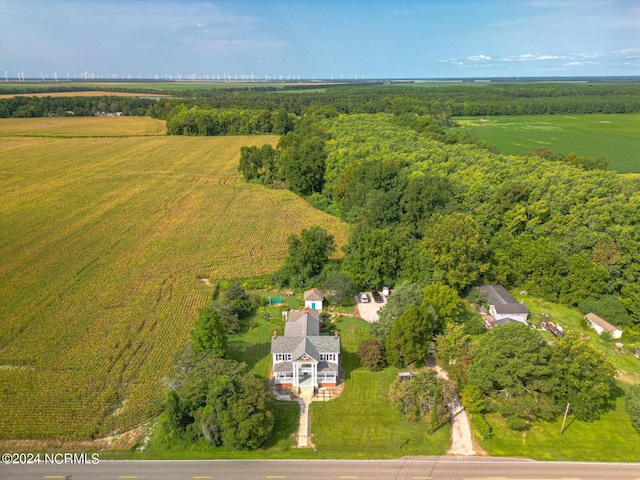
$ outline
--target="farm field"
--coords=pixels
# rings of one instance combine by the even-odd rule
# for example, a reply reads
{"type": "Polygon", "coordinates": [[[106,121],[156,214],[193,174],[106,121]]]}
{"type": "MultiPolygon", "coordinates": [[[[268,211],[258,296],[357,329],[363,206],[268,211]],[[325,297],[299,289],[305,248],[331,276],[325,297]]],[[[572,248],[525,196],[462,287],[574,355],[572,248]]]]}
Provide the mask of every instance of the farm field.
{"type": "Polygon", "coordinates": [[[488,117],[484,118],[472,117],[455,118],[462,131],[470,131],[490,145],[496,146],[506,155],[518,155],[537,147],[546,147],[553,151],[566,154],[575,153],[580,156],[586,156],[595,158],[604,157],[609,161],[609,169],[623,173],[640,172],[640,114],[583,114],[579,115],[549,115],[488,117]]]}
{"type": "Polygon", "coordinates": [[[80,117],[26,118],[6,119],[0,120],[0,140],[11,141],[4,137],[55,137],[59,138],[76,137],[103,137],[166,136],[166,121],[153,119],[149,117],[136,117],[127,116],[123,117],[80,117]]]}
{"type": "MultiPolygon", "coordinates": [[[[241,278],[268,274],[278,267],[286,254],[286,236],[314,225],[321,225],[335,235],[339,246],[346,241],[347,225],[319,211],[286,190],[272,190],[242,182],[236,169],[241,145],[276,144],[276,136],[232,137],[171,137],[155,134],[156,122],[146,118],[120,118],[80,128],[76,122],[108,119],[64,119],[47,127],[47,135],[63,137],[30,137],[26,124],[15,120],[0,120],[0,311],[0,438],[93,438],[139,424],[159,412],[165,391],[164,379],[198,312],[210,300],[211,290],[200,278],[241,278]],[[125,122],[132,136],[124,136],[119,121],[125,122]]],[[[30,126],[37,132],[37,121],[30,126]]]]}
{"type": "MultiPolygon", "coordinates": [[[[103,96],[126,97],[142,97],[149,96],[149,93],[122,92],[114,91],[105,91],[89,90],[87,91],[61,92],[22,93],[14,94],[0,93],[0,99],[24,96],[29,97],[99,97],[103,96]]],[[[156,94],[152,95],[161,97],[167,95],[156,94]]],[[[1,88],[0,92],[2,92],[1,88]]]]}

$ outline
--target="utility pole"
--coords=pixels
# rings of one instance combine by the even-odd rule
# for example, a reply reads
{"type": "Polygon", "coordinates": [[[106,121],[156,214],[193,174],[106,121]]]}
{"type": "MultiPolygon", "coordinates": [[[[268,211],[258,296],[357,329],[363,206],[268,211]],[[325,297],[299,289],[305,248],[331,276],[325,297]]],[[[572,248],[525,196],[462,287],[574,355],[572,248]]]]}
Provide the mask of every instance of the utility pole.
{"type": "Polygon", "coordinates": [[[569,409],[570,404],[568,402],[564,416],[563,421],[560,432],[562,435],[565,427],[565,424],[567,417],[569,409]]]}

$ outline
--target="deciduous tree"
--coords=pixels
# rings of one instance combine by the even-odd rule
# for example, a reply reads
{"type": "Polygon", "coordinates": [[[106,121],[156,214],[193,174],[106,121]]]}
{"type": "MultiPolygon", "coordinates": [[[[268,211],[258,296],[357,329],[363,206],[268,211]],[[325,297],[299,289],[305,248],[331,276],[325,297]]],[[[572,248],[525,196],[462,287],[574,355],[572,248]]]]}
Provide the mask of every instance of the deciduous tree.
{"type": "Polygon", "coordinates": [[[418,361],[421,361],[428,356],[428,352],[430,344],[433,338],[433,315],[429,312],[422,312],[416,307],[412,305],[401,315],[396,319],[391,330],[390,335],[385,344],[385,349],[387,353],[387,359],[389,363],[399,367],[418,361]]]}
{"type": "Polygon", "coordinates": [[[551,391],[556,405],[563,405],[569,403],[576,418],[580,420],[595,420],[610,407],[611,396],[616,368],[603,352],[592,347],[583,340],[574,332],[568,332],[565,337],[557,340],[552,350],[550,364],[552,371],[552,387],[551,391]]]}
{"type": "Polygon", "coordinates": [[[421,418],[427,422],[430,431],[434,431],[439,426],[445,423],[448,418],[447,404],[451,398],[451,388],[445,381],[438,379],[434,371],[428,371],[415,374],[409,379],[402,380],[396,379],[389,388],[389,396],[392,406],[401,412],[409,419],[415,421],[421,418]]]}
{"type": "Polygon", "coordinates": [[[360,363],[371,371],[380,371],[386,364],[383,344],[379,340],[373,339],[363,339],[358,348],[358,356],[360,359],[360,363]]]}
{"type": "Polygon", "coordinates": [[[211,354],[221,358],[225,356],[227,345],[227,329],[219,312],[214,309],[208,307],[201,310],[192,330],[191,335],[194,350],[200,353],[211,354]]]}
{"type": "Polygon", "coordinates": [[[477,348],[473,353],[473,362],[468,373],[470,383],[475,386],[489,398],[491,407],[502,414],[513,429],[526,429],[529,422],[541,418],[552,418],[555,413],[549,394],[551,387],[550,379],[552,371],[549,365],[551,350],[539,333],[520,323],[509,323],[492,330],[482,337],[477,348]]]}

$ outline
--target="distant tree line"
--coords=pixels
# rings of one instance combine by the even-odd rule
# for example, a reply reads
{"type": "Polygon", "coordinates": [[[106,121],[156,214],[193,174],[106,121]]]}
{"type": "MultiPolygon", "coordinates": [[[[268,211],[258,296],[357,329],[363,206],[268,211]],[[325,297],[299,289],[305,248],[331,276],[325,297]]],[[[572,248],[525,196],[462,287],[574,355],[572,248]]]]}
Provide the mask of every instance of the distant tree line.
{"type": "MultiPolygon", "coordinates": [[[[631,113],[640,111],[640,84],[514,83],[498,83],[489,85],[421,86],[378,85],[380,84],[323,86],[304,84],[288,87],[237,87],[202,89],[185,89],[180,91],[180,98],[138,99],[149,104],[136,105],[137,100],[125,100],[121,97],[114,97],[119,101],[125,101],[128,107],[128,114],[147,115],[167,120],[180,112],[181,108],[197,107],[204,110],[217,109],[240,109],[277,111],[282,110],[299,117],[308,109],[330,107],[340,114],[370,113],[415,114],[422,116],[483,116],[506,115],[605,113],[631,113]]],[[[83,102],[70,106],[69,100],[76,97],[27,97],[29,108],[21,108],[27,104],[6,101],[11,99],[0,100],[0,117],[27,116],[42,116],[59,111],[74,111],[75,115],[88,115],[93,107],[85,105],[89,97],[83,97],[83,102]]],[[[7,93],[33,93],[90,91],[107,88],[111,91],[132,91],[128,87],[60,86],[32,87],[18,86],[2,90],[7,93]]],[[[134,90],[145,95],[175,95],[175,91],[158,88],[146,88],[141,85],[134,90]]]]}
{"type": "Polygon", "coordinates": [[[181,99],[162,99],[156,105],[152,114],[158,118],[169,119],[181,105],[205,108],[237,108],[278,110],[282,109],[301,117],[307,109],[331,107],[339,114],[374,113],[409,114],[440,116],[475,116],[600,113],[631,113],[640,111],[640,84],[611,85],[566,83],[526,84],[518,83],[506,84],[472,85],[444,86],[400,86],[396,85],[374,86],[340,86],[328,87],[323,91],[288,93],[286,91],[264,92],[251,89],[230,91],[223,89],[193,90],[181,93],[181,99]]]}
{"type": "Polygon", "coordinates": [[[0,99],[0,118],[19,118],[55,116],[92,116],[99,112],[120,112],[124,115],[145,116],[150,114],[156,101],[148,98],[113,96],[87,97],[71,97],[16,97],[0,99]]]}

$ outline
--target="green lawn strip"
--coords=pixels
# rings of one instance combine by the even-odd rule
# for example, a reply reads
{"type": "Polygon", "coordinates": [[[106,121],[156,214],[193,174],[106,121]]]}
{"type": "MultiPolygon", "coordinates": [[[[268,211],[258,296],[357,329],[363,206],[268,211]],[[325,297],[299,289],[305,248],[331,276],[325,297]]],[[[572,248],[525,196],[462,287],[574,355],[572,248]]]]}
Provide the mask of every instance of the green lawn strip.
{"type": "Polygon", "coordinates": [[[439,455],[444,453],[449,445],[449,426],[445,425],[431,435],[426,432],[426,423],[422,422],[411,423],[389,405],[387,394],[389,386],[396,377],[399,370],[391,367],[387,368],[380,372],[372,372],[360,366],[357,351],[360,341],[368,337],[369,326],[363,319],[341,317],[335,322],[341,336],[342,364],[346,371],[344,382],[344,390],[341,396],[330,401],[312,403],[310,408],[312,440],[320,454],[329,458],[394,458],[406,455],[439,455]]]}
{"type": "Polygon", "coordinates": [[[503,456],[524,457],[540,460],[556,460],[624,462],[636,462],[640,457],[640,435],[632,426],[624,404],[624,396],[616,398],[615,409],[603,415],[600,420],[592,422],[577,421],[570,415],[567,420],[564,434],[560,434],[562,416],[553,422],[537,422],[526,432],[513,431],[508,428],[502,418],[497,414],[486,415],[485,418],[494,430],[491,438],[478,441],[491,456],[503,456]]]}
{"type": "Polygon", "coordinates": [[[324,456],[332,458],[396,458],[405,455],[442,455],[449,446],[449,426],[445,425],[432,434],[427,433],[426,422],[408,422],[403,415],[391,408],[387,399],[387,389],[397,374],[398,369],[388,368],[381,372],[371,372],[361,369],[351,372],[350,377],[345,383],[345,389],[340,397],[324,403],[320,402],[311,404],[311,424],[312,440],[318,451],[324,456]]]}
{"type": "Polygon", "coordinates": [[[640,172],[640,114],[578,114],[576,115],[546,115],[489,117],[485,118],[469,117],[456,118],[461,130],[469,130],[487,143],[498,147],[506,155],[518,155],[537,147],[546,147],[553,151],[567,154],[571,153],[595,158],[604,157],[609,163],[609,168],[622,173],[633,172],[640,172]]]}

